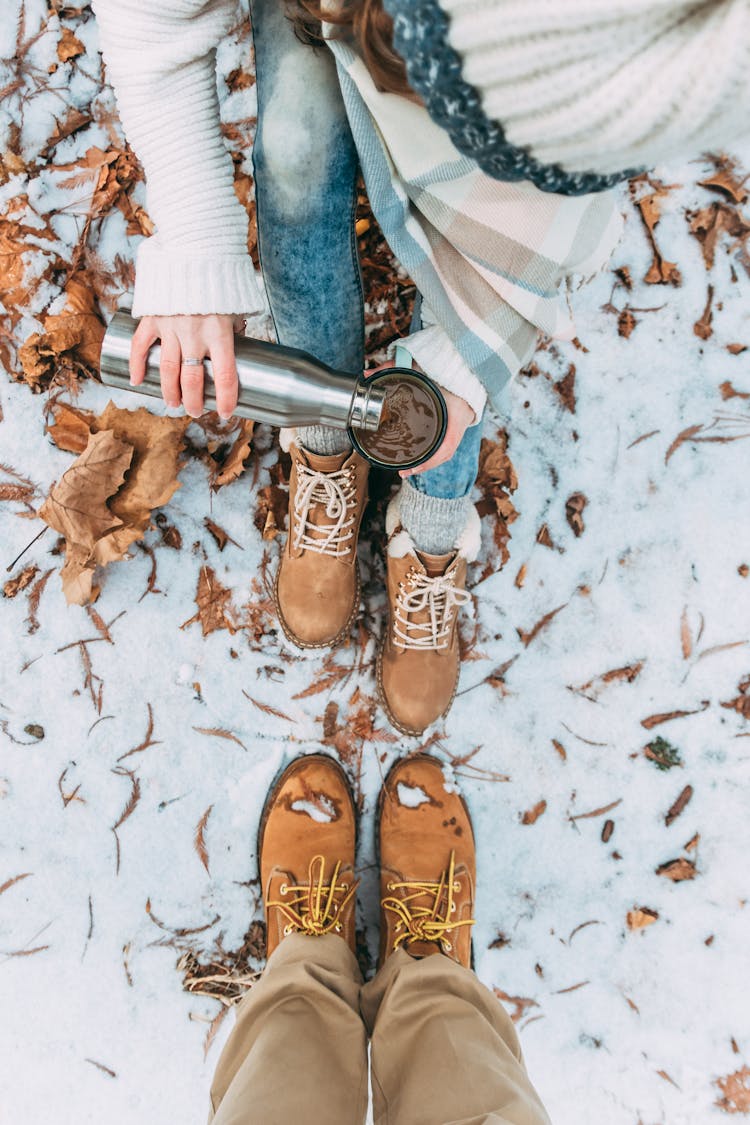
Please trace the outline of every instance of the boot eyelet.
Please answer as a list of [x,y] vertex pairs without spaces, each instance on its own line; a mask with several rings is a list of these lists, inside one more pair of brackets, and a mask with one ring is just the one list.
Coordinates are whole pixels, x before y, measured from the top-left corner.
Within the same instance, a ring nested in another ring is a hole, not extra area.
[[456,893],[460,892],[461,888],[460,883],[456,882],[455,881],[453,889],[454,889],[455,894]]
[[286,936],[290,935],[293,931],[293,926],[289,925],[287,925],[286,927],[285,925],[283,932],[284,936]]
[[451,952],[453,948],[452,944],[449,942],[445,942],[444,944],[446,953],[447,952]]
[[455,902],[452,902],[451,905],[451,911],[450,911],[452,914],[456,912],[456,906]]
[[282,883],[279,889],[279,893],[283,896],[287,894],[289,889],[286,883]]

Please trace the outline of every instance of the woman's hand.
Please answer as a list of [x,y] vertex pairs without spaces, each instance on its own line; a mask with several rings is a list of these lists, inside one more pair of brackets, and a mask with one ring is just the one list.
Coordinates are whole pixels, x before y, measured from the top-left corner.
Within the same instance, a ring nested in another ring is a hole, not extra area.
[[444,439],[435,454],[426,462],[412,469],[399,471],[400,478],[405,478],[428,471],[450,460],[456,451],[462,439],[467,428],[475,422],[476,416],[474,411],[465,400],[449,391],[441,388],[447,407],[447,427]]
[[[130,357],[130,382],[136,386],[142,383],[145,375],[147,353],[154,342],[161,341],[160,377],[163,399],[167,406],[176,407],[182,403],[187,414],[197,418],[203,413],[204,359],[210,357],[216,394],[217,410],[222,419],[229,419],[237,405],[238,381],[234,349],[234,333],[237,319],[234,315],[214,314],[204,315],[143,316],[132,338]],[[186,359],[200,360],[198,364],[185,364]]]

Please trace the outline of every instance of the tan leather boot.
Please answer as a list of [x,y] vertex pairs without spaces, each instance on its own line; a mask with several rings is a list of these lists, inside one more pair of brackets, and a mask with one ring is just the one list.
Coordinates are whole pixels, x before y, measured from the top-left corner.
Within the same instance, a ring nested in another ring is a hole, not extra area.
[[472,963],[471,938],[476,877],[475,845],[470,815],[461,794],[447,788],[441,762],[421,753],[397,762],[385,780],[379,799],[379,837],[381,915],[380,966],[389,954],[400,948],[416,958],[441,952],[468,968]]
[[356,552],[359,529],[367,497],[368,463],[355,452],[322,457],[305,451],[292,442],[289,448],[292,464],[289,488],[289,530],[275,584],[275,599],[279,620],[286,636],[301,648],[329,647],[344,639],[359,608],[360,586]]
[[389,506],[387,517],[388,545],[387,569],[388,621],[378,655],[377,680],[381,702],[392,724],[403,733],[416,736],[449,711],[456,691],[461,667],[457,623],[459,608],[472,600],[465,588],[467,563],[476,552],[474,548],[478,535],[478,517],[473,507],[470,526],[454,552],[439,557],[419,552],[399,521],[397,498]]
[[284,771],[270,791],[262,814],[258,842],[259,869],[267,927],[267,957],[271,955],[283,937],[295,932],[312,935],[339,934],[355,950],[355,898],[358,882],[354,876],[356,837],[356,819],[354,802],[348,781],[341,767],[331,758],[318,754],[298,757]]

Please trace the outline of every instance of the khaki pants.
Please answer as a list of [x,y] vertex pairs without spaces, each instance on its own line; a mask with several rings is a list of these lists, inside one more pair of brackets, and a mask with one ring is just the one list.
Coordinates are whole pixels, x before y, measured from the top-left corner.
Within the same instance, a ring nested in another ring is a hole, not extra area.
[[367,1110],[367,1037],[371,1036],[374,1121],[378,1125],[549,1125],[549,1119],[525,1071],[515,1028],[501,1005],[473,974],[441,954],[416,961],[401,950],[391,955],[372,981],[364,985],[355,959],[341,937],[292,935],[284,939],[270,958],[262,978],[238,1006],[236,1025],[220,1057],[211,1089],[211,1125],[362,1125]]

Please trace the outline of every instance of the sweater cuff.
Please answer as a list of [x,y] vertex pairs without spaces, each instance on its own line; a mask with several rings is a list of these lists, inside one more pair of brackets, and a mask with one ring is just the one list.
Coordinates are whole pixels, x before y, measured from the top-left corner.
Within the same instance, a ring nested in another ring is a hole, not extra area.
[[191,315],[229,314],[250,315],[265,309],[250,255],[243,254],[206,258],[163,249],[155,236],[143,241],[138,249],[132,315],[137,318],[147,315]]
[[481,422],[487,399],[486,391],[479,380],[471,371],[443,329],[437,325],[432,325],[397,341],[389,347],[390,355],[397,344],[405,349],[430,378],[442,388],[462,398],[473,410],[476,416],[472,426]]

